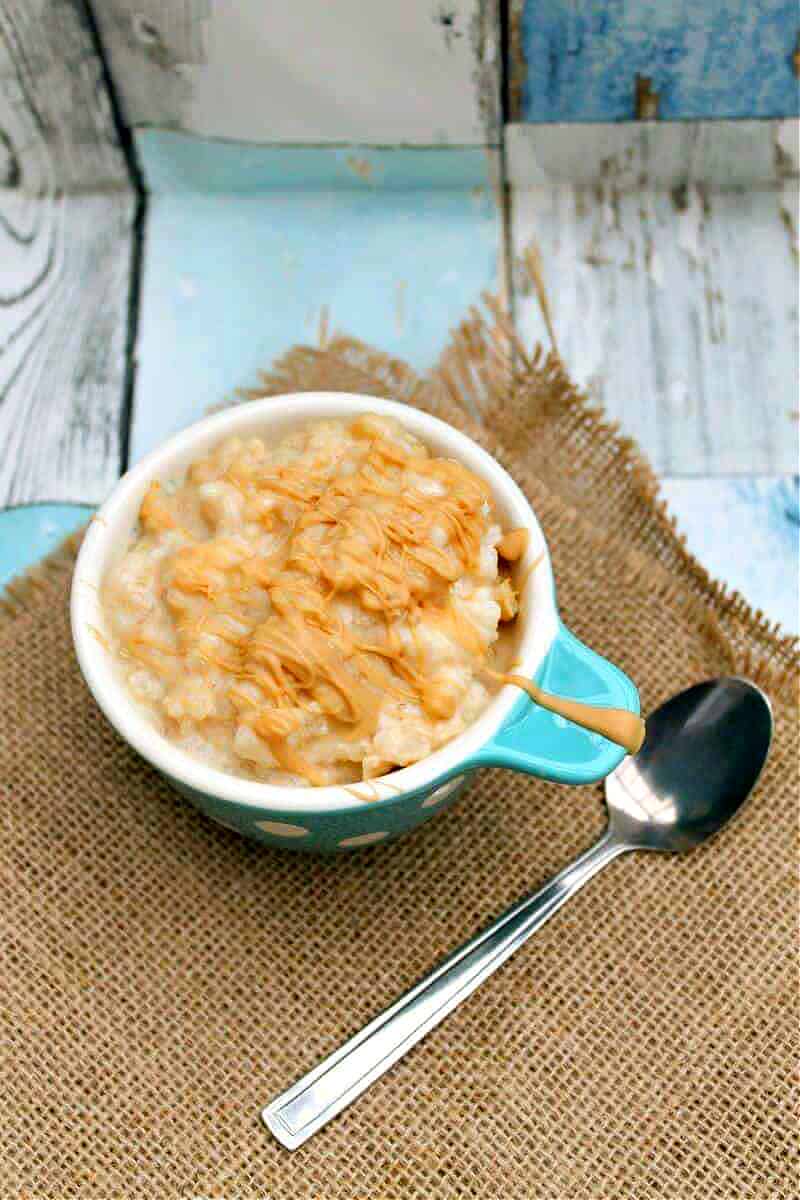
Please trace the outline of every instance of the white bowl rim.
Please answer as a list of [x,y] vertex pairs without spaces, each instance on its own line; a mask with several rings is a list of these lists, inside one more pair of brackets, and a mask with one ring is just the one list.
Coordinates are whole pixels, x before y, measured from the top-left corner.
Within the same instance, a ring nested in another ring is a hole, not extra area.
[[307,421],[374,413],[395,417],[413,433],[467,465],[491,485],[494,496],[511,514],[514,524],[529,529],[529,546],[521,565],[523,571],[538,558],[537,567],[528,574],[522,596],[521,615],[525,622],[515,669],[532,678],[557,634],[558,622],[550,556],[542,530],[526,497],[500,464],[469,437],[437,417],[397,401],[343,392],[300,392],[251,401],[218,412],[177,433],[138,462],[121,479],[89,524],[76,562],[71,595],[71,625],[78,663],[97,704],[120,735],[148,762],[175,781],[217,800],[283,813],[339,812],[363,807],[365,801],[389,801],[451,777],[468,764],[504,723],[521,693],[513,686],[503,686],[480,717],[460,735],[427,757],[388,776],[363,783],[317,787],[291,787],[268,784],[213,768],[178,748],[156,729],[127,693],[98,632],[105,624],[99,597],[102,580],[115,551],[119,553],[121,525],[129,532],[147,486],[154,479],[169,479],[171,466],[178,475],[185,467],[175,467],[176,460],[188,461],[224,438],[246,432],[253,436],[276,419],[287,427]]

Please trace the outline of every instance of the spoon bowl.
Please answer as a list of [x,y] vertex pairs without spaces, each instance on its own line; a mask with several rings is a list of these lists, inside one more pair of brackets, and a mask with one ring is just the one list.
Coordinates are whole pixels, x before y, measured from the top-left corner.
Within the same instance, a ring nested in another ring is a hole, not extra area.
[[611,839],[623,848],[678,852],[689,850],[717,832],[737,813],[751,791],[765,762],[772,735],[772,716],[769,702],[761,690],[745,679],[730,677],[700,683],[669,699],[648,718],[646,742],[636,756],[628,759],[607,779],[605,787]]

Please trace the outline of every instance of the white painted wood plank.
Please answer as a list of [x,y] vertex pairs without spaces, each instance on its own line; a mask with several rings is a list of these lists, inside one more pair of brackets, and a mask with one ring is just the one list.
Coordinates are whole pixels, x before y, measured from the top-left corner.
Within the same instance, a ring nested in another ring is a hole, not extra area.
[[43,500],[95,501],[101,498],[118,474],[121,454],[133,198],[123,154],[119,146],[85,9],[78,0],[0,0],[0,505]]
[[800,122],[796,120],[702,120],[686,122],[644,122],[536,125],[515,123],[505,126],[507,182],[518,188],[558,184],[589,185],[605,180],[621,191],[650,186],[669,189],[688,184],[704,184],[718,188],[782,183],[787,177],[797,176],[800,165]]
[[691,187],[679,195],[647,188],[623,192],[607,179],[595,187],[555,186],[515,189],[512,198],[512,234],[516,284],[516,314],[522,336],[529,341],[548,341],[537,299],[526,288],[521,260],[532,241],[539,246],[560,351],[576,380],[637,438],[659,472],[672,475],[767,474],[797,471],[798,331],[797,188],[712,191]]
[[234,4],[213,4],[208,0],[105,0],[96,6],[96,16],[129,124],[175,127],[197,134],[266,143],[362,142],[368,144],[494,144],[498,141],[500,54],[498,0],[419,0],[365,5],[361,0],[338,0],[334,5],[308,0],[266,7],[261,0],[239,0]]
[[[13,248],[13,273],[3,268],[0,278],[0,506],[45,500],[95,504],[102,500],[119,475],[123,435],[126,344],[134,201],[125,191],[102,195],[72,195],[31,200],[26,211],[33,239]],[[0,221],[0,242],[9,240],[8,228]]]

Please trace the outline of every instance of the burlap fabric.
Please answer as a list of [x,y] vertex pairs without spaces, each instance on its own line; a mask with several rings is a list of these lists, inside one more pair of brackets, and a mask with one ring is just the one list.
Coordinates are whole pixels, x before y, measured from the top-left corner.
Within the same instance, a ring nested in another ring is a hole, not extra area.
[[646,711],[687,683],[725,672],[745,672],[766,687],[775,707],[778,735],[762,782],[747,809],[718,840],[686,857],[628,856],[614,863],[492,979],[344,1115],[293,1155],[282,1149],[259,1124],[258,1108],[376,1013],[451,948],[593,841],[604,823],[600,788],[568,790],[502,771],[486,772],[458,807],[397,844],[327,861],[267,850],[215,826],[176,797],[110,730],[81,682],[70,646],[66,605],[71,555],[68,550],[14,589],[0,621],[2,1024],[0,1197],[150,1200],[211,1196],[234,1200],[379,1200],[478,1197],[490,1200],[779,1200],[797,1195],[793,1098],[797,1024],[795,869],[797,778],[795,646],[709,579],[679,542],[639,454],[576,395],[555,359],[527,358],[500,324],[491,330],[476,316],[458,330],[439,370],[427,380],[345,338],[291,352],[266,379],[258,394],[321,387],[393,395],[433,409],[481,439],[517,477],[536,507],[552,549],[563,615],[578,635],[616,661],[639,683]]

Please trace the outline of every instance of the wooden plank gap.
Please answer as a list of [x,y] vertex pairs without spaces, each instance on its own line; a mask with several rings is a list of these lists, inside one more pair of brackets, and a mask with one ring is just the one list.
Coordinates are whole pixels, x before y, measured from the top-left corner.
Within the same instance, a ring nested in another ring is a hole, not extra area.
[[123,475],[129,466],[136,370],[136,348],[139,323],[147,199],[147,190],[133,135],[124,118],[121,99],[116,88],[100,30],[89,0],[78,0],[82,7],[86,23],[100,66],[101,75],[110,107],[112,122],[124,156],[131,185],[135,196],[131,230],[131,248],[126,320],[126,333],[124,355],[124,377],[119,419],[119,473]]
[[509,51],[511,43],[511,21],[510,0],[498,0],[498,19],[501,54],[500,83],[501,130],[499,144],[499,182],[497,199],[500,225],[500,236],[498,272],[501,301],[515,326],[515,296],[513,282],[513,262],[512,199],[508,170],[505,129],[511,117],[511,84]]

